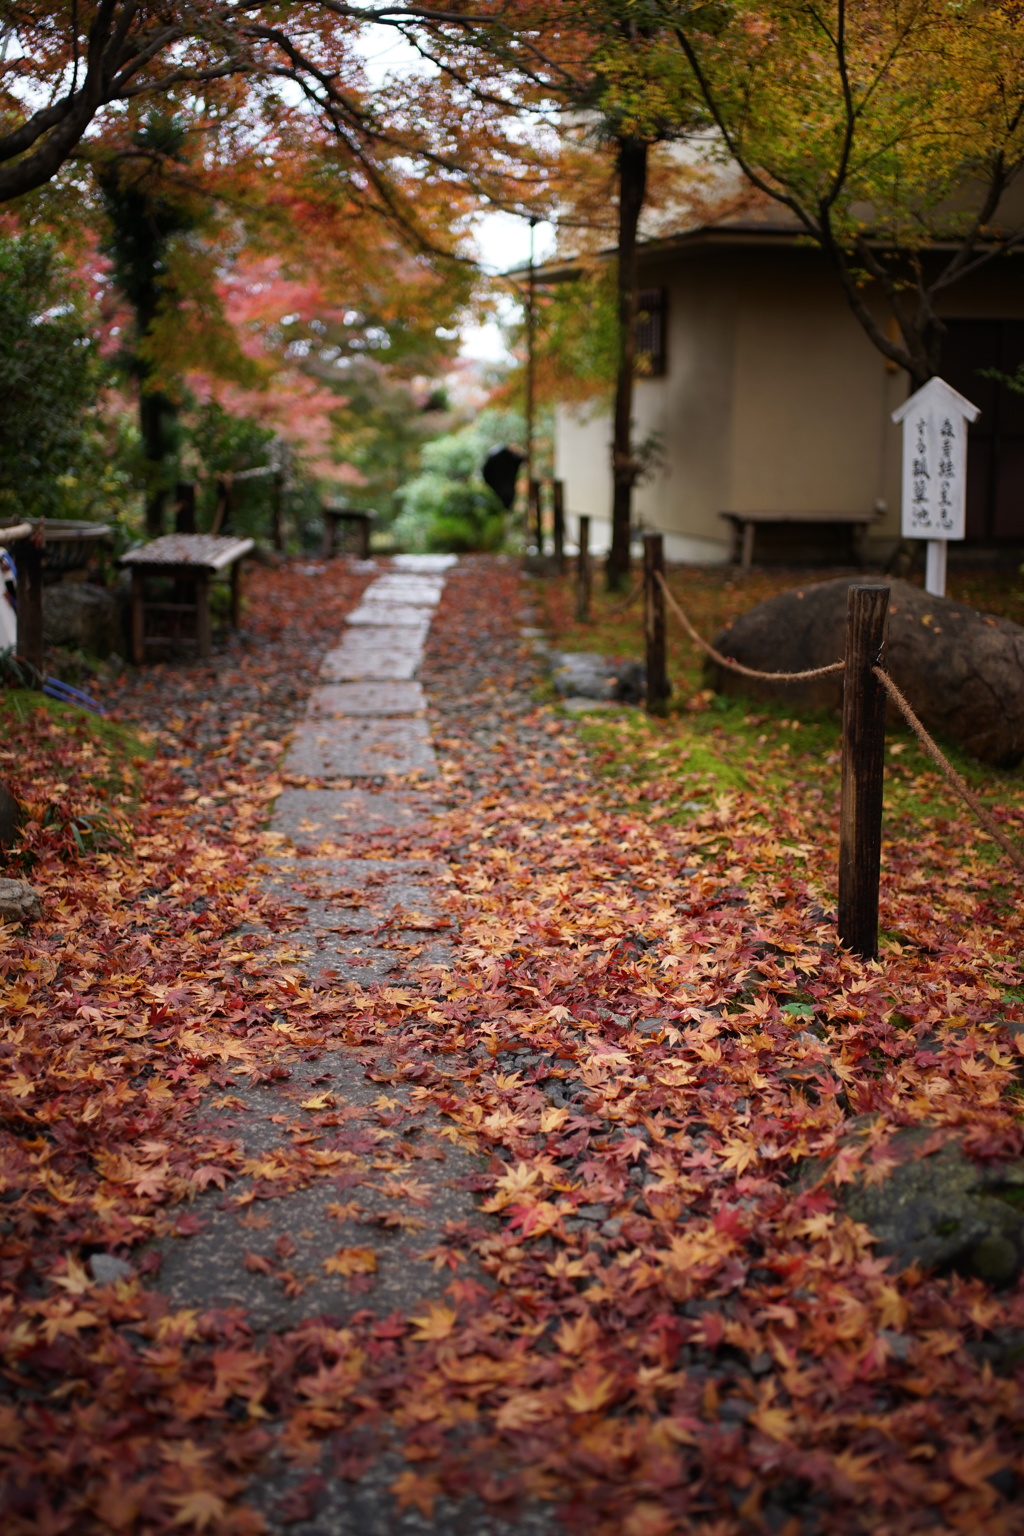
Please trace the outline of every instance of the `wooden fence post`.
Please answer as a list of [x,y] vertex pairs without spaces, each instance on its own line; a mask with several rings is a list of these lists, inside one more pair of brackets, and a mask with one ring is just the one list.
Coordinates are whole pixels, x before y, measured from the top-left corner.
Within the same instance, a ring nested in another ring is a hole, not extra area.
[[211,530],[212,535],[221,535],[231,524],[233,480],[230,474],[216,476],[216,505]]
[[844,685],[838,909],[839,941],[865,960],[877,958],[886,693],[871,669],[883,663],[890,589],[882,585],[851,585],[848,594],[848,614]]
[[564,570],[564,550],[565,528],[564,503],[564,481],[555,478],[552,482],[553,516],[553,531],[554,553],[559,573]]
[[590,522],[589,516],[581,516],[579,520],[576,604],[576,622],[585,623],[590,622],[591,568],[589,544]]
[[278,551],[283,551],[284,545],[284,530],[283,526],[285,478],[283,470],[275,470],[272,481],[272,537],[273,547]]
[[180,534],[194,534],[196,530],[196,486],[194,482],[179,481],[176,485],[176,493],[174,531]]
[[658,578],[664,574],[663,536],[659,532],[643,535],[646,656],[646,705],[648,712],[663,715],[669,694],[669,686],[666,668],[666,627],[664,594]]
[[542,501],[541,495],[542,487],[540,480],[531,478],[528,485],[529,518],[534,530],[536,540],[537,554],[542,557],[544,553],[544,535]]
[[43,626],[43,580],[42,571],[44,551],[42,540],[37,544],[33,535],[15,545],[15,558],[17,573],[17,654],[32,665],[41,676],[43,671],[44,655]]

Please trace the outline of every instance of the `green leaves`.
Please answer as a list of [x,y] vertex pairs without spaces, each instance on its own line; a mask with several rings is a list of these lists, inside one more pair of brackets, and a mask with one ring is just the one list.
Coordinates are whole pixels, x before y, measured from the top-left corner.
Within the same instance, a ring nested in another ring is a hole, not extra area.
[[96,400],[102,378],[96,348],[82,317],[82,295],[51,238],[30,234],[0,239],[0,515],[60,516],[66,493],[58,478],[75,472],[92,428],[88,413]]

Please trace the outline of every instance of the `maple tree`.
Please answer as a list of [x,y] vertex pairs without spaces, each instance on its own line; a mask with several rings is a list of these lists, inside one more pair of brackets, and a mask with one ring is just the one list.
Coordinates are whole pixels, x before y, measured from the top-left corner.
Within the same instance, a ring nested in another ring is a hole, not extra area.
[[660,14],[673,29],[726,154],[758,192],[790,212],[796,230],[824,251],[864,332],[883,355],[907,371],[916,389],[938,370],[943,329],[939,307],[956,285],[1020,247],[1024,231],[1012,197],[1024,162],[1024,37],[1019,8],[916,0],[851,5],[845,0],[818,6],[738,0],[726,7],[692,7],[658,0]]

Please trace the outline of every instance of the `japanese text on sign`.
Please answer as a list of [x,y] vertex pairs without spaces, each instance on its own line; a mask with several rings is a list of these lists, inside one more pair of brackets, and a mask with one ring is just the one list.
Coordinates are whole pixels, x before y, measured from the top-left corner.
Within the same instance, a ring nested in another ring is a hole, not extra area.
[[917,392],[893,418],[902,422],[904,431],[902,532],[905,537],[932,540],[957,540],[965,537],[967,423],[978,415],[977,408],[937,377]]

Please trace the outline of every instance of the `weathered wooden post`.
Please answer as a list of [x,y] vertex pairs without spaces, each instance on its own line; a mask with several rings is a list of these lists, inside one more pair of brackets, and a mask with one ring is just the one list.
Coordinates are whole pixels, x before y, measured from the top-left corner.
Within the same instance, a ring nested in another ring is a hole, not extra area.
[[196,530],[196,486],[194,482],[179,481],[176,485],[174,531],[180,534],[194,534]]
[[41,523],[38,530],[15,546],[17,613],[17,653],[42,676],[44,659],[43,626],[43,575],[44,538]]
[[589,545],[590,523],[589,516],[581,516],[579,519],[576,606],[576,622],[585,623],[590,622],[591,572],[590,552]]
[[231,473],[216,477],[216,506],[211,529],[211,534],[218,535],[224,532],[230,527],[233,501],[233,478]]
[[883,585],[851,585],[848,594],[848,613],[844,684],[838,908],[838,932],[841,943],[866,960],[878,958],[878,906],[882,821],[886,694],[872,669],[883,662],[890,588]]
[[646,706],[649,713],[664,714],[670,690],[666,668],[666,626],[664,593],[659,579],[664,573],[663,536],[659,533],[645,534],[643,539],[644,557],[645,631],[646,641]]
[[541,494],[542,488],[540,480],[531,477],[528,487],[529,509],[529,520],[535,532],[537,554],[542,557],[544,553],[544,538],[543,515]]
[[285,476],[283,470],[277,469],[274,473],[272,483],[272,539],[274,550],[283,551],[284,545],[283,515],[284,503]]
[[372,518],[370,512],[365,512],[358,518],[357,523],[358,558],[363,561],[367,561],[370,557],[371,550],[370,539],[370,531]]
[[144,577],[141,570],[132,567],[131,574],[131,642],[132,660],[135,665],[141,667],[145,664]]
[[559,573],[564,570],[564,551],[565,529],[564,500],[564,481],[555,478],[552,483],[553,519],[553,531],[554,553]]

